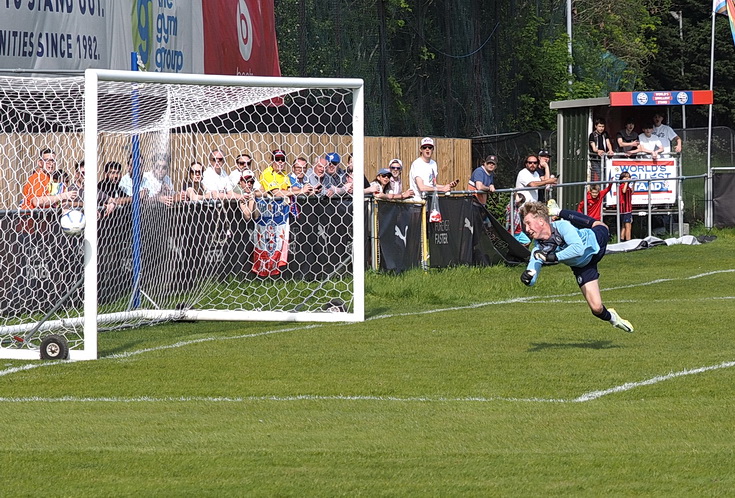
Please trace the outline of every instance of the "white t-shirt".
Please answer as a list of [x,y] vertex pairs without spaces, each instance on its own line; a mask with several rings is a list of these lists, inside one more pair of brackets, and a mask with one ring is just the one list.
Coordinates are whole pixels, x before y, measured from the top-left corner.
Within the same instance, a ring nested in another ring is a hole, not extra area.
[[[663,146],[661,139],[657,136],[652,134],[650,138],[643,133],[641,133],[638,138],[639,139],[640,147],[645,151],[649,153],[653,153],[654,151],[662,149],[666,152],[666,150]],[[670,151],[670,145],[669,148]]]
[[674,130],[669,126],[665,124],[661,124],[660,126],[653,128],[652,135],[659,138],[665,154],[671,152],[671,141],[678,136]]
[[[528,186],[532,182],[537,182],[541,180],[538,171],[532,172],[525,167],[518,173],[516,181],[515,188],[523,188]],[[526,201],[538,201],[538,187],[531,190],[519,191],[526,199]]]
[[165,195],[171,195],[173,192],[173,188],[171,178],[167,175],[161,180],[155,177],[156,176],[151,171],[144,173],[141,185],[141,190],[145,189],[148,190],[150,196]]
[[413,200],[418,201],[422,200],[421,196],[421,192],[418,187],[415,179],[420,176],[425,186],[436,187],[437,183],[438,165],[432,158],[428,163],[419,157],[412,163],[409,171],[410,181],[410,187],[414,192]]
[[213,166],[209,166],[204,172],[202,180],[202,184],[207,192],[231,192],[233,189],[233,185],[230,180],[229,175],[222,169],[219,175],[217,174]]
[[[119,183],[119,187],[124,191],[127,196],[131,197],[133,190],[133,182],[131,177],[129,173],[124,175],[121,179]],[[141,181],[140,191],[143,187],[142,182]]]

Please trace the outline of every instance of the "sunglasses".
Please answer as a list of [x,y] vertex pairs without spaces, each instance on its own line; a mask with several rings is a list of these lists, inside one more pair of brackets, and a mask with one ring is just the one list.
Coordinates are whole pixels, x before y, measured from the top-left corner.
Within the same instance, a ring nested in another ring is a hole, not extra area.
[[218,157],[216,158],[210,158],[211,161],[222,162],[224,162],[224,158],[220,158]]
[[254,179],[251,178],[249,179],[242,178],[241,181],[245,182],[249,184],[254,184]]
[[399,171],[403,168],[399,167],[395,167],[391,166],[390,169],[393,170],[399,170]]
[[249,166],[252,162],[253,161],[237,161],[237,164],[240,165],[247,165]]
[[422,151],[424,149],[434,149],[434,146],[428,145],[423,145],[425,146],[421,146]]
[[278,162],[286,162],[285,158],[277,158],[273,161]]
[[388,178],[392,175],[386,174],[382,174],[377,176],[381,177]]
[[190,173],[196,175],[200,175],[202,174],[202,170],[198,169],[189,169]]
[[537,161],[526,161],[526,164],[532,164],[537,165],[540,163]]

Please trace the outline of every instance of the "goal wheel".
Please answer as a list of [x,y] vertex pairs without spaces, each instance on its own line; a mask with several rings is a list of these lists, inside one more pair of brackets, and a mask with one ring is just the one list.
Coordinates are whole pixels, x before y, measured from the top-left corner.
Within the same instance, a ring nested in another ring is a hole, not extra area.
[[68,359],[69,349],[66,339],[59,335],[49,335],[42,340],[40,349],[41,353],[41,359],[52,360]]

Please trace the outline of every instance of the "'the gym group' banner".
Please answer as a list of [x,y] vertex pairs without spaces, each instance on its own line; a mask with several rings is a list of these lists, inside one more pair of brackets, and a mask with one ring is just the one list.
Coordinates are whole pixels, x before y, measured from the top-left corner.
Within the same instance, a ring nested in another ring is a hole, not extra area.
[[141,68],[149,71],[268,76],[280,76],[273,0],[0,0],[0,69],[82,70],[88,68],[131,69],[131,53],[136,51]]

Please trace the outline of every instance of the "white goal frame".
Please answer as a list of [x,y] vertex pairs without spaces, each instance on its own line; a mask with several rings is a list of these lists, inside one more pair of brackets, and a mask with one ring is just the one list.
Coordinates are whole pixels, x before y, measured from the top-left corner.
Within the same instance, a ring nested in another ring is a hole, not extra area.
[[[64,320],[66,326],[73,321],[81,321],[83,325],[83,347],[69,350],[69,360],[90,360],[98,358],[98,325],[114,322],[121,318],[139,318],[152,321],[171,320],[317,322],[357,322],[365,320],[364,297],[364,197],[362,186],[364,174],[364,106],[363,83],[362,79],[264,77],[185,74],[88,69],[84,76],[84,158],[86,165],[84,204],[86,227],[84,234],[84,293],[82,317]],[[213,310],[141,309],[120,313],[100,314],[98,310],[98,250],[97,189],[99,165],[98,160],[98,97],[99,83],[105,81],[136,83],[161,83],[195,85],[268,87],[303,89],[345,89],[352,92],[352,152],[354,159],[354,177],[359,188],[354,188],[352,208],[353,212],[351,231],[353,235],[352,254],[350,269],[352,280],[352,304],[347,311],[317,313],[310,311]],[[11,359],[39,359],[39,350],[0,348],[0,357]],[[24,324],[11,327],[19,334],[32,330],[38,324]],[[51,321],[41,324],[39,331],[52,330],[58,324]]]

